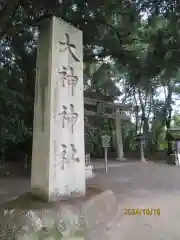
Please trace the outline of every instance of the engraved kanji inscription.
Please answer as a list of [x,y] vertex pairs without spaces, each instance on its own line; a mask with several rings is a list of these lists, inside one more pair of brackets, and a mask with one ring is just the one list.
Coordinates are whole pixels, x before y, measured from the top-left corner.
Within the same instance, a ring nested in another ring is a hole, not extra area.
[[71,88],[71,95],[74,96],[74,88],[77,84],[78,80],[78,78],[74,73],[74,69],[73,67],[69,67],[67,68],[63,66],[62,65],[61,70],[58,70],[58,72],[60,76],[60,78],[62,82],[62,87],[65,87],[66,86],[65,82],[67,82],[68,86],[72,87]]
[[68,85],[71,86],[71,95],[74,96],[74,88],[76,85],[78,81],[78,77],[74,75],[74,70],[71,66],[69,69],[68,81]]
[[70,37],[68,33],[65,33],[65,42],[58,41],[61,46],[63,46],[63,48],[58,51],[63,52],[64,52],[68,50],[73,58],[76,62],[80,62],[80,61],[76,55],[75,54],[76,47],[75,44],[70,43]]
[[72,152],[72,160],[77,161],[75,162],[80,162],[80,160],[77,154],[77,151],[74,144],[71,144]]
[[[64,169],[65,162],[66,163],[70,162],[69,161],[68,156],[68,149],[67,145],[63,144],[61,144],[61,149],[62,149],[59,154],[57,151],[57,143],[55,140],[54,149],[55,159],[56,159],[54,167],[56,168],[60,166],[63,171]],[[56,169],[55,172],[56,174]]]
[[62,87],[65,87],[65,82],[67,78],[68,72],[67,73],[68,69],[66,67],[62,66],[62,70],[58,70],[59,76],[60,74],[60,78],[62,81]]
[[66,163],[70,163],[72,161],[80,162],[80,160],[77,154],[77,151],[74,144],[70,144],[71,150],[72,150],[71,154],[73,155],[69,155],[68,150],[68,146],[65,144],[61,144],[61,149],[59,153],[57,151],[57,142],[55,139],[54,144],[54,154],[55,158],[54,169],[54,178],[56,178],[57,168],[60,167],[63,171]]
[[68,112],[67,107],[63,105],[63,107],[62,105],[63,111],[57,114],[60,116],[62,116],[62,128],[65,128],[65,122],[67,121],[68,126],[70,123],[71,132],[73,135],[74,131],[74,126],[77,121],[78,117],[78,112],[77,114],[74,110],[74,105],[72,104],[70,104],[70,112]]
[[72,104],[70,104],[70,108],[69,119],[71,126],[71,132],[73,135],[74,131],[74,126],[77,120],[78,116],[79,115],[75,112],[74,111],[74,105]]
[[63,107],[62,105],[63,110],[60,114],[59,112],[58,115],[62,115],[62,128],[65,128],[65,121],[69,121],[69,115],[67,111],[67,107],[63,105]]
[[67,161],[68,163],[68,156],[67,145],[63,144],[61,144],[62,148],[61,157],[61,167],[63,171],[64,169],[64,165]]

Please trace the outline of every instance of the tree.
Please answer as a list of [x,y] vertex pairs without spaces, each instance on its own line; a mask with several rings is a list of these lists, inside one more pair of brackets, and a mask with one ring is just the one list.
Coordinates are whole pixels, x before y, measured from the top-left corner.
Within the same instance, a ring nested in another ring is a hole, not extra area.
[[[0,141],[3,157],[13,145],[18,149],[26,149],[25,152],[31,151],[33,110],[36,51],[39,27],[42,21],[49,19],[54,15],[79,28],[83,31],[84,53],[84,79],[86,96],[113,101],[120,97],[123,102],[132,102],[134,106],[139,107],[139,112],[134,111],[135,127],[135,133],[144,132],[148,140],[147,150],[157,148],[160,137],[172,124],[174,103],[180,92],[179,74],[180,64],[179,56],[180,42],[179,24],[180,18],[180,9],[177,1],[168,0],[155,2],[146,0],[130,1],[126,0],[118,1],[94,1],[70,0],[62,1],[54,0],[50,1],[44,0],[29,0],[25,2],[21,0],[1,1],[0,6],[0,100],[0,118],[1,124]],[[163,100],[157,100],[162,89],[164,90]],[[118,81],[121,86],[123,94],[121,96],[117,86]],[[113,125],[109,123],[109,129],[113,133]],[[171,147],[169,144],[169,153]]]

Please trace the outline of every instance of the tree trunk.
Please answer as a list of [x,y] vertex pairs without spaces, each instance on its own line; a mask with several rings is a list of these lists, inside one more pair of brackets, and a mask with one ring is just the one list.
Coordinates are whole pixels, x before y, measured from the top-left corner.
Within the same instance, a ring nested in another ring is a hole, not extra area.
[[168,117],[166,121],[167,135],[168,148],[167,155],[173,154],[172,153],[172,144],[170,139],[169,136],[168,131],[169,133],[168,129],[169,130],[171,126],[171,122],[172,108],[170,107],[168,111]]
[[149,111],[146,116],[146,106],[148,97],[147,93],[144,101],[143,103],[143,100],[140,89],[138,89],[138,92],[140,104],[142,113],[141,119],[141,123],[140,132],[142,127],[143,131],[143,135],[144,134],[146,138],[145,153],[146,157],[149,153],[150,148],[149,147],[151,144],[150,140],[149,127]]
[[172,114],[172,94],[173,90],[172,83],[170,80],[168,83],[168,95],[166,101],[166,107],[165,111],[166,109],[166,114],[165,123],[167,131],[166,138],[168,145],[167,155],[170,155],[172,152],[172,146],[169,134],[168,135],[169,131],[167,130],[169,130],[171,126]]

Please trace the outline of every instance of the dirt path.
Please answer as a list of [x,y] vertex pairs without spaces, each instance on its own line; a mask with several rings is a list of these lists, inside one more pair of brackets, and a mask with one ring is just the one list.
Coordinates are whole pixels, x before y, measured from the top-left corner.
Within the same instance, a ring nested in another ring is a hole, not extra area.
[[[98,185],[102,187],[111,189],[115,192],[119,202],[119,210],[113,221],[109,223],[106,229],[100,231],[100,229],[95,230],[93,240],[109,239],[116,240],[122,239],[123,240],[145,240],[165,240],[174,239],[172,240],[180,239],[180,233],[179,229],[180,219],[180,167],[170,166],[163,164],[156,164],[152,163],[146,164],[136,162],[134,163],[124,163],[120,165],[118,164],[114,167],[111,166],[107,174],[103,173],[103,169],[99,166],[98,171],[95,178],[87,180],[89,184]],[[24,178],[14,179],[0,179],[0,201],[1,203],[24,192],[26,192],[30,190],[29,180]],[[136,215],[125,215],[125,209],[131,209],[131,213],[136,210]],[[148,209],[147,211],[153,210],[150,215],[144,215],[141,209]],[[155,216],[154,214],[156,209],[160,209],[160,216]],[[106,237],[101,233],[106,231]]]
[[106,188],[111,188],[116,194],[119,200],[119,209],[118,218],[113,226],[110,227],[109,232],[109,239],[138,240],[165,240],[174,239],[172,240],[180,239],[179,222],[180,224],[180,168],[169,166],[162,164],[157,164],[127,163],[128,164],[123,164],[119,167],[110,168],[108,173],[106,175],[101,173],[97,174],[96,178],[90,180],[91,183],[100,185]]

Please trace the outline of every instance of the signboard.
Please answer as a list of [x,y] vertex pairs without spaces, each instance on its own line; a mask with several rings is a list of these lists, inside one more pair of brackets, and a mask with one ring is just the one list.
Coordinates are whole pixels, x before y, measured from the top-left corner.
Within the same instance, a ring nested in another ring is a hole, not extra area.
[[146,141],[146,137],[142,134],[140,134],[136,135],[133,139],[137,142],[138,145],[142,145],[141,144],[145,146]]
[[143,134],[139,134],[137,135],[133,138],[137,141],[145,141],[146,139],[146,138]]
[[112,138],[107,135],[103,135],[102,137],[101,135],[102,145],[103,149],[104,147],[104,153],[105,167],[105,172],[109,171],[108,170],[108,166],[107,155],[107,149],[108,149],[110,145],[110,139]]
[[103,135],[101,138],[102,140],[102,144],[103,148],[109,148],[110,144],[110,139],[112,138],[107,135]]

